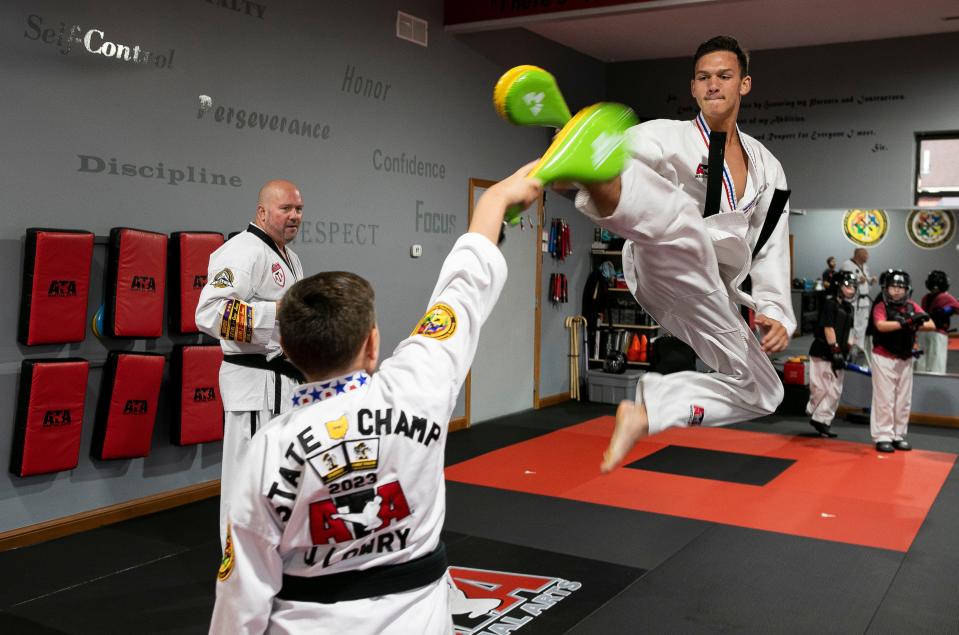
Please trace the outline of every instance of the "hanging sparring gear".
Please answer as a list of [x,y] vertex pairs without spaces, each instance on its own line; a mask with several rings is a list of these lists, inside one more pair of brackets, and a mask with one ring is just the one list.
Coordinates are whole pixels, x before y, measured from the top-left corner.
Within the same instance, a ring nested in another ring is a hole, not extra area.
[[223,353],[219,345],[176,345],[171,355],[171,392],[173,396],[173,419],[171,427],[171,443],[182,446],[222,440],[224,420],[223,407],[219,389],[219,369],[223,359]]
[[10,471],[20,477],[74,469],[78,463],[89,363],[82,359],[63,359],[54,361],[25,359],[21,364]]
[[162,354],[142,353],[131,353],[111,351],[104,366],[90,455],[99,460],[125,459],[148,456],[150,450],[165,362],[165,358]]
[[186,334],[199,332],[195,322],[195,311],[201,291],[207,282],[207,275],[210,255],[224,243],[223,234],[215,232],[175,232],[170,236],[168,261],[169,269],[170,303],[168,317],[168,327],[171,333]]
[[155,338],[161,335],[166,274],[167,236],[159,233],[129,228],[113,228],[110,233],[107,269],[106,296],[104,320],[105,334],[111,337],[136,338]]
[[84,340],[94,235],[88,231],[55,229],[28,228],[26,235],[18,331],[18,342],[27,345],[79,342]]

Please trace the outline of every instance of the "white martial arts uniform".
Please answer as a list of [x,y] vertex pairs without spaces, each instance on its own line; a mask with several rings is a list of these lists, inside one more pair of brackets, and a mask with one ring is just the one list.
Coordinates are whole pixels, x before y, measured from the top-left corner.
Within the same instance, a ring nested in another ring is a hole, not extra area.
[[227,502],[240,465],[255,431],[277,414],[288,408],[290,394],[297,382],[274,371],[237,365],[226,361],[230,355],[254,355],[272,359],[280,356],[279,331],[276,322],[276,302],[304,274],[298,257],[287,245],[285,258],[270,237],[257,226],[250,224],[247,230],[236,235],[211,254],[208,269],[208,281],[201,293],[195,315],[197,327],[220,341],[225,357],[219,373],[220,392],[225,414],[221,472],[220,530],[221,544],[225,537]]
[[[900,330],[891,333],[874,335],[871,370],[872,374],[872,395],[870,417],[871,436],[875,442],[890,442],[903,440],[908,431],[913,381],[913,358],[911,353],[915,340],[916,332],[904,333]],[[880,299],[872,308],[872,322],[891,320],[887,313],[887,305]],[[904,338],[908,341],[899,352],[885,348],[881,343],[883,335],[892,338]],[[922,313],[921,307],[911,300],[907,300],[915,313]]]
[[810,397],[806,407],[806,412],[811,419],[826,426],[830,426],[837,410],[840,400],[844,378],[844,370],[834,371],[830,362],[816,357],[810,357]]
[[284,574],[306,578],[401,564],[435,551],[445,517],[444,453],[448,422],[476,349],[481,326],[492,309],[506,280],[506,263],[496,246],[480,234],[470,233],[459,238],[443,266],[425,317],[371,379],[365,373],[301,386],[293,394],[294,410],[273,420],[255,438],[230,505],[230,543],[220,572],[211,633],[297,633],[349,635],[452,633],[447,575],[418,589],[366,598],[324,603],[279,599]]
[[[715,373],[682,372],[668,375],[645,373],[640,380],[636,396],[646,404],[652,434],[674,425],[722,425],[774,412],[783,397],[783,386],[766,354],[742,317],[737,305],[744,305],[783,324],[788,334],[795,331],[789,278],[788,215],[784,212],[768,241],[754,260],[750,260],[775,190],[787,188],[781,164],[758,141],[740,131],[738,137],[748,156],[748,175],[743,197],[737,200],[728,169],[724,169],[721,213],[703,219],[709,131],[701,114],[693,121],[655,120],[633,127],[627,136],[634,157],[622,175],[622,190],[619,205],[610,217],[600,218],[585,189],[578,194],[577,206],[597,223],[627,239],[623,249],[623,265],[627,284],[637,301],[664,329],[686,341]],[[752,277],[752,296],[738,289],[747,275]]]
[[853,272],[857,277],[858,282],[854,319],[855,347],[862,355],[854,354],[854,361],[871,365],[872,348],[871,342],[866,335],[873,299],[870,293],[870,280],[873,275],[865,262],[861,267],[850,258],[841,265],[840,270]]

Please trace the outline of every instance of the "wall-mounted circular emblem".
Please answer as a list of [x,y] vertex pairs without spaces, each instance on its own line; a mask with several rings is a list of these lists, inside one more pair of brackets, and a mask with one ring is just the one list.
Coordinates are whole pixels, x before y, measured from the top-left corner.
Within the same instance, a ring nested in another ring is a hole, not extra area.
[[856,245],[865,246],[874,246],[880,243],[886,234],[889,226],[888,218],[884,210],[876,209],[869,210],[859,209],[851,209],[846,212],[843,218],[843,228],[845,236]]
[[926,249],[935,249],[944,246],[950,242],[955,234],[955,218],[951,210],[913,210],[908,216],[906,222],[906,231],[909,238],[916,246]]
[[447,305],[439,303],[430,308],[418,324],[411,335],[420,335],[441,340],[445,340],[453,335],[457,326],[457,319],[454,311]]

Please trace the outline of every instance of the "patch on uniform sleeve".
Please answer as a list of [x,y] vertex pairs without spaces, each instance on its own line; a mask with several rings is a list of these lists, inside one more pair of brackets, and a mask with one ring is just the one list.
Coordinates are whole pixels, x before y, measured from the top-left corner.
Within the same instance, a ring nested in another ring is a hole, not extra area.
[[698,426],[702,424],[705,412],[704,407],[693,404],[690,407],[690,414],[687,423],[690,426]]
[[225,304],[220,327],[220,335],[221,339],[248,343],[252,342],[254,315],[253,306],[236,299],[230,299]]
[[211,285],[216,288],[234,287],[234,275],[229,268],[224,268],[214,276]]
[[444,340],[450,337],[455,333],[457,325],[457,319],[455,313],[452,308],[447,305],[442,303],[438,303],[429,309],[410,335],[419,335],[440,340]]
[[225,582],[230,576],[233,570],[235,562],[230,523],[228,521],[224,551],[218,571],[217,578],[218,582]]

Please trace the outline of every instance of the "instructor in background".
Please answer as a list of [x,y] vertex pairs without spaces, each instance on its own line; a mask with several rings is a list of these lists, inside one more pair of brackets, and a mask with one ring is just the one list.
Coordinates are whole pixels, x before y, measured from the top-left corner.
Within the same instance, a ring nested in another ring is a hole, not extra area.
[[854,343],[856,350],[852,355],[852,361],[871,365],[871,345],[866,338],[866,331],[869,321],[872,303],[872,297],[870,293],[870,284],[875,284],[877,279],[870,271],[867,265],[869,254],[866,248],[855,248],[853,257],[843,263],[840,270],[854,272],[859,286],[857,290],[854,318],[854,330],[855,336]]
[[287,245],[296,237],[302,218],[303,204],[301,195],[295,184],[286,180],[271,180],[261,188],[254,218],[245,230],[230,239],[210,256],[207,285],[202,289],[195,316],[199,329],[219,340],[224,353],[219,375],[220,392],[225,412],[221,481],[220,524],[221,544],[225,539],[225,522],[230,492],[253,435],[273,417],[288,409],[293,388],[301,379],[297,370],[281,354],[276,317],[281,298],[287,289],[304,276],[300,260]]

